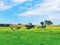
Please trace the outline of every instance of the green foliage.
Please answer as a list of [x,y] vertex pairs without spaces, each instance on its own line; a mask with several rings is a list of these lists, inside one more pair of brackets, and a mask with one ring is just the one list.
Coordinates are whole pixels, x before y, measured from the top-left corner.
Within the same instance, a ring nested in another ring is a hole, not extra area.
[[32,25],[32,23],[29,23],[29,25]]
[[44,25],[44,22],[40,22],[41,25]]
[[21,25],[21,23],[18,23],[18,25]]
[[45,20],[45,24],[48,25],[52,25],[53,23],[53,22],[49,20]]
[[53,28],[48,29],[50,28],[45,29],[47,28],[42,28],[36,29],[38,28],[34,29],[35,28],[28,30],[23,28],[23,29],[18,30],[14,30],[14,31],[9,28],[11,27],[7,27],[7,29],[5,26],[4,28],[0,28],[0,45],[41,45],[39,44],[48,45],[60,45],[60,27],[59,29],[57,28],[51,29]]

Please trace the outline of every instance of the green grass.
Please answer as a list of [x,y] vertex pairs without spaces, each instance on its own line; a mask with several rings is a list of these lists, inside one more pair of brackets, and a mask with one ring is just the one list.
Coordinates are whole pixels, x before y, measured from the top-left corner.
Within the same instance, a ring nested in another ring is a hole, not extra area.
[[51,29],[47,28],[48,29],[41,29],[43,28],[37,29],[38,28],[34,29],[30,29],[30,30],[25,29],[21,29],[17,30],[17,29],[13,31],[13,29],[12,31],[9,27],[5,28],[7,27],[3,28],[0,28],[0,45],[41,45],[39,44],[48,45],[60,45],[60,29],[56,28],[52,29],[51,27]]

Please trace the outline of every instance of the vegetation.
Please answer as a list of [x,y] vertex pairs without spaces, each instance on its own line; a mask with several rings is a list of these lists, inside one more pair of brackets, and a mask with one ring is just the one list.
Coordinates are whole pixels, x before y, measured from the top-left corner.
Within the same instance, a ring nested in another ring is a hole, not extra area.
[[42,28],[46,28],[46,25],[52,25],[53,23],[53,22],[49,20],[45,20],[45,21],[40,22]]
[[44,23],[44,22],[40,22],[40,23],[43,27]]
[[21,23],[18,23],[18,25],[21,25]]
[[49,20],[45,20],[45,25],[52,25],[53,23],[53,22]]
[[[50,26],[51,25],[53,24],[53,22],[46,20],[44,22],[43,21],[39,23],[41,24],[41,27],[38,28],[37,26],[35,27],[35,25],[32,24],[32,23],[29,23],[28,25],[25,25],[25,27],[24,26],[21,26],[22,24],[19,23],[17,25],[12,25],[12,24],[0,24],[0,45],[60,45],[60,28],[46,28],[46,25],[49,25],[49,27],[54,27],[54,26]],[[11,25],[12,25],[12,26]],[[56,26],[55,26],[56,27]],[[58,27],[59,27],[59,26]]]
[[60,45],[60,28],[36,28],[28,29],[22,28],[18,30],[19,29],[14,29],[14,31],[9,27],[0,27],[0,45]]

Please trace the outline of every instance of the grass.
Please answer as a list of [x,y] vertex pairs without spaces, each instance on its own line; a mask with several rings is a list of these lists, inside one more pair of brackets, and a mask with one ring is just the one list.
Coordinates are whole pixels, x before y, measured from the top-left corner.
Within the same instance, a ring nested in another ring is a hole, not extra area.
[[43,28],[37,29],[38,28],[34,29],[29,29],[31,30],[25,29],[21,29],[17,30],[17,29],[13,31],[13,30],[10,29],[10,27],[3,27],[5,28],[0,28],[0,45],[41,45],[39,44],[48,45],[60,45],[60,29],[56,28],[52,29],[54,28],[48,28],[44,29],[46,28],[42,29]]

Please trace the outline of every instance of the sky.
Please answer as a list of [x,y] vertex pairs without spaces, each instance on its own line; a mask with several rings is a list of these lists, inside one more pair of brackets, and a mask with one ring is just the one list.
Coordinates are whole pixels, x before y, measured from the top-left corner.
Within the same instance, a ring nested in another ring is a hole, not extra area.
[[48,20],[52,21],[54,24],[60,24],[60,0],[0,0],[0,23],[6,23],[11,24],[9,23],[15,24],[19,23],[24,24],[32,23],[33,24],[40,24],[41,21]]

